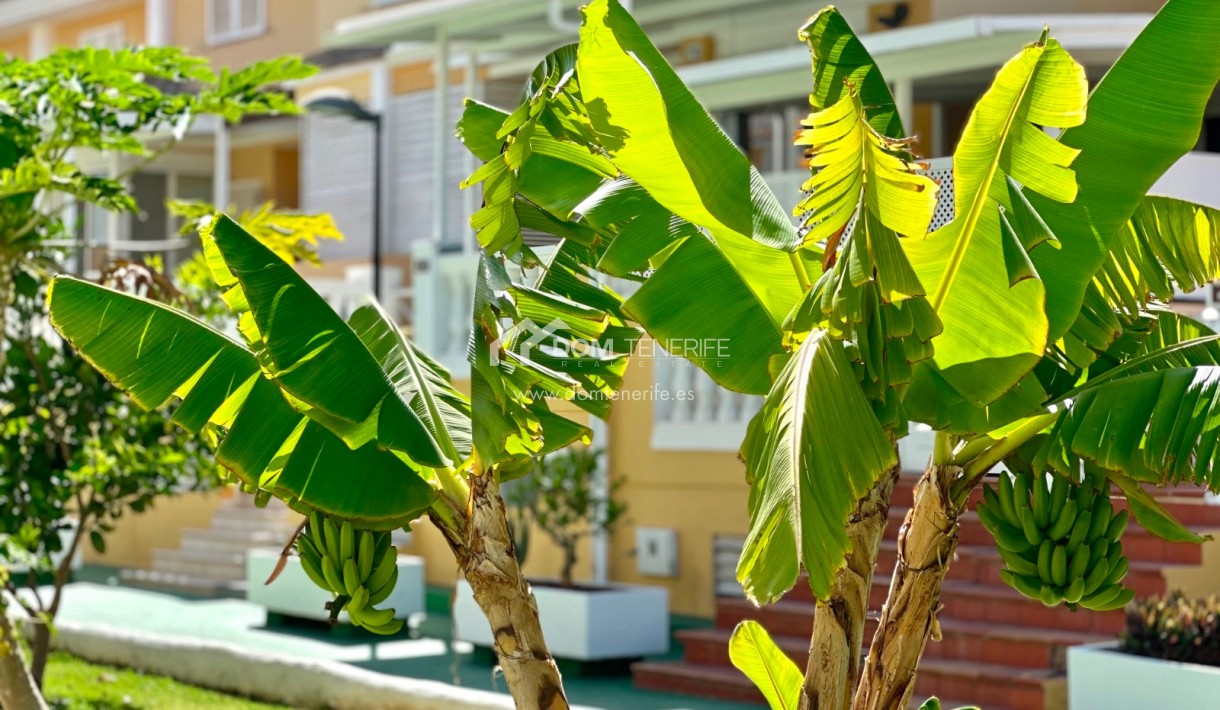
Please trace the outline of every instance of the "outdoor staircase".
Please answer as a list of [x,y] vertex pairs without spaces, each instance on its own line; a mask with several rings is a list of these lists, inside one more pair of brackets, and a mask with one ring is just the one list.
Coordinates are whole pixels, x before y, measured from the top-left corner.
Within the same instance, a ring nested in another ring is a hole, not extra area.
[[[963,516],[957,555],[948,572],[942,595],[943,608],[939,616],[942,640],[928,643],[920,666],[915,695],[918,701],[937,695],[948,709],[973,703],[989,710],[1061,710],[1066,707],[1066,648],[1074,645],[1115,639],[1126,621],[1122,610],[1100,613],[1047,607],[1026,598],[1004,584],[999,577],[1001,562],[990,536],[972,511]],[[683,646],[682,662],[638,662],[631,667],[636,687],[731,700],[764,703],[762,696],[729,662],[728,643],[733,629],[741,620],[754,619],[766,627],[779,647],[804,670],[806,664],[814,608],[812,594],[803,579],[779,602],[758,609],[742,597],[717,596],[715,623],[712,628],[679,631],[676,636]],[[1166,592],[1165,568],[1175,566],[1198,566],[1202,561],[1201,545],[1164,542],[1131,523],[1122,542],[1132,565],[1125,582],[1140,596]],[[892,499],[886,536],[880,552],[869,607],[878,611],[885,600],[896,558],[897,533],[911,504],[916,475],[903,475]],[[1206,503],[1201,492],[1179,490],[1172,496],[1159,496],[1159,500],[1186,525],[1196,530],[1220,530],[1220,505]],[[866,646],[875,630],[875,620],[869,620],[865,635]],[[1115,499],[1116,508],[1126,504]]]
[[225,500],[214,512],[210,528],[187,528],[182,531],[180,547],[176,549],[155,549],[150,570],[123,570],[121,579],[132,584],[203,596],[244,596],[246,585],[245,561],[248,550],[267,547],[281,548],[300,523],[301,517],[275,498],[264,508],[255,507],[252,496],[239,494]]

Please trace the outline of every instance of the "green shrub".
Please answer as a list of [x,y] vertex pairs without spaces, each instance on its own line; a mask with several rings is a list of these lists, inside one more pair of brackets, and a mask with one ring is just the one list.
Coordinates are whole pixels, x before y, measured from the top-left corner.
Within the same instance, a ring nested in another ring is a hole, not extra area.
[[1127,627],[1121,637],[1121,650],[1135,655],[1214,666],[1220,666],[1220,602],[1214,594],[1204,598],[1189,598],[1177,590],[1166,595],[1137,600],[1127,607]]

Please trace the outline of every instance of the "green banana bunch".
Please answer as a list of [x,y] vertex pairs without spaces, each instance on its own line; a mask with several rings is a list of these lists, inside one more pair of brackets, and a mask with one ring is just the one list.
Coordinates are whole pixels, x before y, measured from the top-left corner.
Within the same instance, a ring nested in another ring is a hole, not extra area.
[[1078,607],[1101,611],[1122,608],[1134,597],[1134,592],[1120,584],[1130,566],[1119,541],[1128,521],[1128,510],[1114,512],[1108,495],[1089,484],[1077,484],[1057,475],[1050,475],[1049,486],[1045,475],[1024,471],[1016,474],[1001,474],[995,487],[983,485],[984,501],[976,507],[980,520],[994,538],[1005,567],[999,572],[1004,582],[1026,596],[1052,607],[1064,602],[1073,611]]
[[304,571],[317,586],[338,595],[331,609],[345,609],[352,623],[377,634],[392,635],[401,630],[404,621],[394,618],[395,609],[377,609],[376,605],[386,600],[394,588],[398,579],[397,550],[391,545],[390,532],[356,531],[348,520],[340,523],[315,511],[310,514],[308,524],[295,543]]

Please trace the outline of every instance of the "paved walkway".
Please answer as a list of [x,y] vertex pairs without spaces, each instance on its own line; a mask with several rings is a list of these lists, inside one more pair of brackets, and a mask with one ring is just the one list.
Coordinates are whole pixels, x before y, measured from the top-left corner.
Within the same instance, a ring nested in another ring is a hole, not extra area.
[[[451,618],[434,610],[412,635],[385,640],[367,633],[303,623],[268,625],[264,608],[238,599],[200,599],[115,585],[108,571],[92,569],[77,577],[90,580],[72,583],[65,592],[60,618],[80,624],[109,627],[235,643],[245,648],[336,661],[387,674],[436,680],[474,688],[504,692],[503,678],[494,678],[489,655],[472,651],[468,644],[451,642]],[[626,673],[581,673],[579,668],[565,669],[565,685],[573,703],[611,710],[757,710],[757,706],[705,700],[678,695],[648,692],[635,689]],[[679,649],[675,647],[670,657],[678,658]]]

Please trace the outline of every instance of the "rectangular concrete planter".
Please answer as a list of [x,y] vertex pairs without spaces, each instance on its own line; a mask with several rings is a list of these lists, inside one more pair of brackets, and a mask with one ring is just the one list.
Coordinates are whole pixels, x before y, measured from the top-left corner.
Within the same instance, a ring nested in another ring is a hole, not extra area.
[[[324,605],[333,599],[333,594],[316,586],[302,568],[299,557],[291,556],[284,570],[271,585],[264,584],[277,562],[281,551],[277,549],[258,549],[249,551],[246,564],[247,600],[263,606],[269,611],[295,617],[322,621],[330,617]],[[395,618],[404,619],[425,613],[424,559],[418,557],[399,554],[398,561],[399,576],[395,589],[378,608],[395,608]],[[339,621],[348,624],[347,614],[341,611]]]
[[[667,652],[669,647],[668,590],[659,587],[613,584],[598,590],[569,589],[535,584],[532,588],[538,604],[541,624],[551,654],[558,658],[586,661],[636,658]],[[459,579],[453,608],[456,639],[491,649],[494,640],[488,622],[475,601],[469,583]]]
[[1069,707],[1073,710],[1143,710],[1147,708],[1196,708],[1215,707],[1220,694],[1220,668],[1216,667],[1154,659],[1120,652],[1116,641],[1068,648],[1068,679]]

